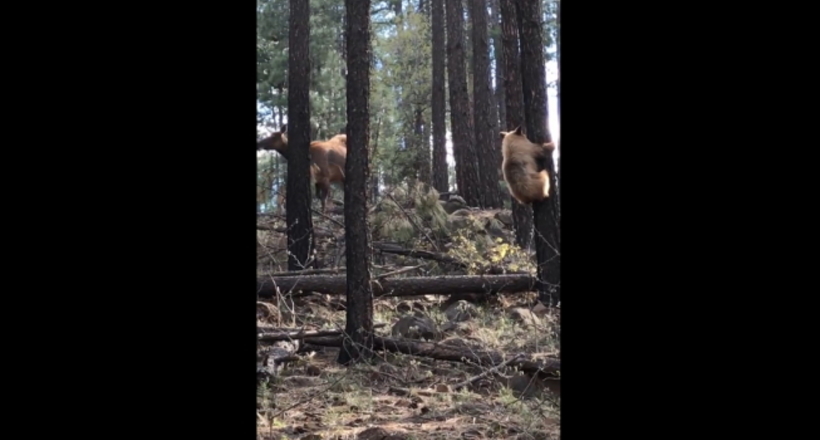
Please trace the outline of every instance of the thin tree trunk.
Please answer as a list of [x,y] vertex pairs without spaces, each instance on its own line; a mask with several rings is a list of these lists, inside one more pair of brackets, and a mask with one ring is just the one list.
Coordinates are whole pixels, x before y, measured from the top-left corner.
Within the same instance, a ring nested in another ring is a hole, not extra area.
[[[558,116],[560,119],[560,88],[561,66],[561,27],[561,2],[557,0],[557,10],[556,14],[557,16],[556,23],[557,21],[556,41],[557,51],[556,49],[557,67],[558,73],[556,83],[556,107],[558,111]],[[559,160],[560,162],[560,155]]]
[[[556,102],[557,118],[560,126],[560,108],[561,110],[560,101],[561,89],[560,85],[561,71],[561,47],[560,43],[561,39],[560,37],[561,33],[561,2],[557,0],[556,21],[557,28],[556,33],[556,44],[557,48],[556,53],[557,68],[556,91]],[[559,150],[558,162],[556,168],[556,181],[559,188],[560,188],[560,165],[561,159],[560,152]],[[560,224],[560,200],[559,202],[559,222]]]
[[[379,170],[376,169],[371,171],[370,179],[371,183],[370,198],[371,203],[376,204],[379,192]],[[375,131],[370,151],[371,158],[375,157],[378,147],[379,137],[381,130],[381,125],[382,117],[381,113],[377,118]],[[373,163],[372,159],[370,163]]]
[[418,181],[430,186],[430,176],[429,163],[430,163],[428,147],[425,145],[423,135],[423,126],[424,122],[423,117],[423,109],[418,106],[414,109],[413,124],[413,152],[415,155],[415,161],[414,165],[416,177]]
[[416,109],[416,131],[418,135],[418,142],[417,147],[419,155],[418,159],[419,175],[419,180],[425,184],[425,190],[432,186],[431,173],[430,143],[429,138],[429,123],[424,118],[424,111],[421,107]]
[[506,110],[504,80],[504,66],[503,47],[501,35],[501,18],[499,4],[499,0],[490,0],[492,29],[494,50],[495,74],[495,97],[497,102],[498,114],[498,125],[495,131],[501,131],[498,129],[503,129],[506,122]]
[[456,165],[458,191],[469,206],[481,206],[480,187],[480,178],[474,139],[472,113],[469,102],[465,63],[464,36],[464,16],[461,0],[446,1],[447,43],[447,62],[452,140]]
[[[520,125],[525,124],[518,44],[518,27],[515,0],[500,0],[500,10],[502,17],[502,33],[504,68],[504,80],[506,111],[506,119],[504,131],[509,131]],[[531,246],[533,229],[533,214],[530,206],[521,204],[510,196],[516,238],[516,242],[520,247],[527,249]]]
[[[522,85],[526,123],[526,134],[531,141],[538,144],[551,141],[551,137],[546,125],[548,119],[544,46],[543,41],[543,27],[541,21],[541,0],[517,0],[520,43],[521,47]],[[555,168],[552,155],[548,155],[546,163],[551,185],[549,196],[545,201],[533,203],[536,255],[538,266],[538,276],[540,281],[539,292],[539,300],[547,306],[555,306],[560,300],[560,248],[557,200],[559,196],[555,182]]]
[[345,166],[344,203],[347,278],[346,336],[337,361],[344,365],[372,356],[373,318],[372,289],[371,285],[367,206],[367,186],[369,174],[368,146],[370,125],[369,111],[371,50],[370,37],[370,0],[346,0],[347,26],[348,67],[347,88],[348,154]]
[[287,185],[286,214],[288,229],[288,270],[304,270],[315,246],[311,211],[310,170],[309,148],[311,127],[310,117],[309,85],[311,80],[309,42],[309,0],[290,0],[290,15],[288,75],[288,122],[287,126],[289,149]]
[[502,161],[500,145],[497,134],[495,120],[497,120],[496,107],[492,92],[490,73],[487,8],[486,0],[471,0],[471,10],[473,53],[473,89],[475,116],[474,121],[475,145],[480,172],[482,191],[482,208],[502,208],[500,182],[501,177],[500,170]]
[[432,169],[433,185],[438,192],[449,192],[448,166],[446,159],[446,127],[445,112],[446,108],[445,87],[445,53],[446,47],[445,40],[444,11],[443,0],[432,0],[432,83],[432,124],[433,150]]

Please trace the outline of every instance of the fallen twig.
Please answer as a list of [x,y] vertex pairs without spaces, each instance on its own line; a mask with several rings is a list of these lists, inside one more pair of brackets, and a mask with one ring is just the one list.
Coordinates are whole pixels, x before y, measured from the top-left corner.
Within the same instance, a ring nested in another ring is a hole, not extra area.
[[[331,336],[343,334],[343,330],[318,330],[316,331],[304,331],[282,332],[259,333],[258,338],[259,342],[273,342],[287,340],[294,340],[314,337]],[[373,328],[380,328],[387,325],[384,323],[373,324]]]
[[346,268],[342,267],[340,268],[332,268],[310,269],[306,269],[294,271],[287,271],[272,273],[268,276],[275,277],[288,277],[309,275],[330,274],[336,274],[340,273],[345,272]]
[[452,386],[452,390],[456,391],[487,376],[496,372],[510,364],[518,361],[525,357],[521,354],[517,354],[511,358],[501,363],[496,366],[466,380],[458,383]]
[[[391,386],[387,389],[393,393],[402,396],[408,396],[412,394],[412,391],[408,388]],[[434,394],[431,390],[425,390],[417,389],[415,393],[421,396],[426,396],[428,397]]]
[[387,277],[396,275],[412,271],[418,269],[422,267],[422,265],[415,266],[409,266],[405,267],[392,271],[381,274],[375,277],[374,279],[382,279]]

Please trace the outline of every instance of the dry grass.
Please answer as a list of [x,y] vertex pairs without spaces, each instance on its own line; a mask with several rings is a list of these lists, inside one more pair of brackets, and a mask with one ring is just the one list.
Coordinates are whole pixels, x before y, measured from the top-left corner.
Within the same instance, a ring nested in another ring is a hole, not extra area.
[[[317,347],[317,351],[299,361],[287,364],[279,376],[259,385],[259,439],[280,439],[301,438],[313,433],[323,439],[355,439],[360,432],[372,427],[380,427],[400,438],[411,439],[490,438],[559,439],[559,401],[556,395],[544,390],[539,381],[510,371],[483,379],[458,391],[452,391],[452,385],[474,376],[489,368],[379,352],[373,362],[357,364],[348,368],[336,364],[338,349]],[[496,350],[508,353],[554,353],[557,345],[546,322],[535,327],[518,324],[504,311],[514,302],[531,302],[509,294],[495,306],[477,306],[479,314],[448,334],[447,339],[459,341],[462,346]],[[296,315],[304,317],[296,324],[319,328],[344,327],[344,313],[313,300],[296,301]],[[418,298],[409,301],[392,298],[376,299],[374,307],[375,321],[389,324],[376,332],[387,335],[400,314],[396,309],[411,302],[422,303],[428,307],[427,315],[441,325],[446,319],[433,302]],[[410,389],[410,395],[403,395],[395,389]],[[285,321],[280,325],[291,326],[294,321]],[[529,382],[530,390],[522,389]]]

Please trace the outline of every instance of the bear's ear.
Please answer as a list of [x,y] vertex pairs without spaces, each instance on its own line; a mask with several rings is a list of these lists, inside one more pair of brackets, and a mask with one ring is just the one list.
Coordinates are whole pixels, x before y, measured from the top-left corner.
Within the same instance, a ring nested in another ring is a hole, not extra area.
[[543,146],[546,150],[551,152],[554,151],[556,146],[555,146],[554,142],[546,142],[548,143],[544,143]]
[[508,132],[501,131],[500,133],[500,137],[503,139],[508,133]]
[[518,135],[522,135],[522,127],[523,126],[519,125],[513,131],[514,134]]

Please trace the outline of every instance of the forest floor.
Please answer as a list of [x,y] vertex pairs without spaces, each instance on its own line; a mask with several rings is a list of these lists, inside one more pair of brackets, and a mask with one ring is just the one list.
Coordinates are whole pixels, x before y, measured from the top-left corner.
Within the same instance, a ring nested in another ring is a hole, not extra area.
[[[260,384],[258,391],[258,438],[267,440],[290,439],[455,439],[558,439],[560,385],[555,381],[540,381],[523,374],[509,371],[502,375],[491,375],[459,390],[452,390],[453,385],[475,376],[489,368],[406,355],[378,352],[373,362],[344,367],[336,363],[339,348],[314,347],[298,361],[287,363],[278,375]],[[549,328],[551,319],[538,313],[514,312],[518,308],[527,309],[534,301],[534,295],[502,295],[491,303],[468,306],[472,315],[444,334],[443,344],[495,350],[510,354],[523,353],[556,356],[556,342]],[[409,309],[420,310],[438,323],[447,323],[448,319],[441,309],[445,303],[438,303],[429,296],[412,299],[376,298],[374,306],[375,323],[387,323],[375,333],[389,337],[391,324]],[[301,300],[287,317],[300,316],[299,322],[284,323],[316,328],[331,328],[344,325],[344,313],[324,298]],[[268,316],[261,324],[269,325],[279,317]]]
[[[338,348],[300,344],[297,359],[283,364],[281,371],[260,381],[257,389],[258,439],[348,440],[471,439],[560,439],[560,381],[542,379],[509,369],[493,373],[456,390],[454,386],[487,371],[492,367],[377,351],[375,359],[345,367],[337,364]],[[459,260],[460,264],[379,252],[373,254],[371,277],[402,272],[391,276],[473,275],[501,269],[503,273],[524,272],[534,274],[534,253],[514,246],[510,210],[483,211],[440,200],[437,192],[407,196],[395,192],[376,203],[370,214],[371,241],[393,242],[407,249],[422,249]],[[374,298],[374,318],[377,336],[420,339],[405,321],[421,315],[434,336],[426,339],[467,352],[471,350],[494,350],[510,357],[522,353],[530,357],[560,358],[560,318],[539,305],[534,291],[496,295],[430,295]],[[258,316],[259,327],[314,330],[339,330],[345,327],[344,295],[316,295],[259,301]],[[264,277],[287,270],[283,214],[268,214],[259,216],[259,277]],[[324,268],[337,268],[336,275],[345,274],[343,210],[313,217],[317,236],[317,255]],[[260,354],[269,349],[270,343],[259,343]]]

